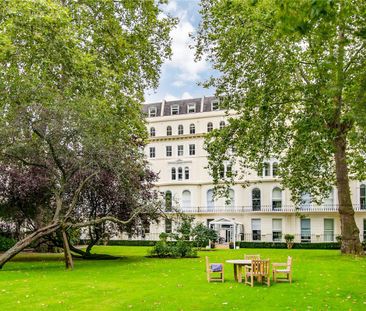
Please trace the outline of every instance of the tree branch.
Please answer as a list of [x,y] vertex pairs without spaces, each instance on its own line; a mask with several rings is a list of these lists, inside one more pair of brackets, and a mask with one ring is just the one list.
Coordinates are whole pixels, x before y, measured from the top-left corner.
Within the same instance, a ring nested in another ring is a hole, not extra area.
[[302,67],[303,66],[298,65],[297,68],[298,68],[298,72],[303,80],[307,85],[310,85],[310,83],[306,76],[304,71]]
[[107,216],[93,220],[85,222],[76,223],[74,224],[70,223],[66,223],[65,226],[71,228],[79,228],[88,226],[95,225],[103,223],[107,221],[110,221],[115,223],[124,225],[130,223],[137,215],[141,213],[142,209],[138,210],[127,220],[125,221],[119,219],[112,216]]
[[60,160],[57,156],[54,148],[50,140],[45,137],[45,136],[41,134],[41,132],[36,129],[32,123],[32,128],[35,134],[43,140],[45,140],[51,152],[52,157],[56,165],[60,170],[62,173],[64,179],[66,179],[66,172],[62,165],[61,161]]
[[354,61],[354,60],[360,52],[364,49],[365,45],[365,43],[363,43],[360,47],[351,57],[349,61],[346,65],[344,71],[345,72],[347,72],[349,68],[352,64]]
[[27,161],[20,157],[12,154],[6,153],[3,154],[6,156],[11,157],[20,161],[24,164],[28,166],[34,166],[43,168],[47,169],[49,168],[45,165],[37,163]]
[[75,193],[70,204],[70,206],[68,210],[65,215],[65,220],[67,219],[74,208],[76,204],[80,193],[84,187],[87,182],[92,178],[97,175],[98,172],[94,172],[82,181],[79,186],[75,192]]

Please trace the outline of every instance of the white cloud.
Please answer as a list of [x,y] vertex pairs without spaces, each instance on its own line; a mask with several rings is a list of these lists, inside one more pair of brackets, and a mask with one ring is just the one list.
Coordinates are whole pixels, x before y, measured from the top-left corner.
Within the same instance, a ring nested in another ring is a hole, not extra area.
[[179,100],[179,98],[170,94],[166,94],[164,97],[164,98],[166,101],[170,101]]
[[181,97],[183,99],[189,99],[193,98],[191,94],[188,92],[184,92]]
[[168,13],[173,13],[177,11],[177,2],[174,0],[172,0],[168,2],[168,4],[163,6],[164,11]]
[[204,60],[195,63],[195,49],[190,47],[194,44],[193,40],[188,36],[194,32],[195,28],[189,20],[187,16],[187,11],[176,8],[175,14],[179,19],[180,21],[176,28],[171,33],[172,39],[172,48],[173,54],[172,59],[166,62],[165,67],[171,67],[178,70],[177,79],[174,81],[175,85],[183,86],[188,82],[196,81],[200,79],[200,73],[201,73],[209,69],[208,63]]

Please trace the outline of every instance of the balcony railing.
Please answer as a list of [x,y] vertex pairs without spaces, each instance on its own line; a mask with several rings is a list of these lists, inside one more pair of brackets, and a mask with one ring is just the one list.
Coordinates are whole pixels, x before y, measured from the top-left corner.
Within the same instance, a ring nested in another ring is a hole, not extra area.
[[[173,209],[173,212],[179,211],[184,213],[193,214],[210,214],[221,213],[225,214],[229,213],[235,213],[239,214],[246,213],[292,213],[333,212],[338,212],[338,205],[323,205],[319,206],[313,205],[309,205],[298,207],[291,205],[285,205],[280,208],[278,207],[274,208],[269,205],[261,205],[259,210],[257,206],[254,208],[251,206],[221,206],[209,207],[205,206],[189,207],[177,207]],[[353,207],[356,212],[366,212],[366,208],[361,208],[360,205],[355,204]]]

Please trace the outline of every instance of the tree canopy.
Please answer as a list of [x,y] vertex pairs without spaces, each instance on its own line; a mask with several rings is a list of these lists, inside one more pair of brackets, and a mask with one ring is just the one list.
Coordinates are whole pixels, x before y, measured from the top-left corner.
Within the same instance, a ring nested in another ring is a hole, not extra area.
[[[37,208],[43,211],[42,225],[0,258],[0,266],[33,241],[58,230],[66,233],[67,228],[84,226],[86,218],[80,208],[89,206],[80,204],[80,195],[90,182],[107,174],[115,181],[114,185],[131,205],[119,204],[125,217],[116,218],[110,215],[86,221],[90,225],[111,219],[125,225],[141,210],[130,210],[148,206],[147,201],[153,197],[149,184],[153,179],[143,155],[143,147],[147,136],[140,105],[145,89],[157,86],[161,64],[171,55],[169,34],[176,21],[162,15],[158,5],[153,1],[82,0],[78,1],[34,0],[5,0],[0,3],[0,161],[2,167],[0,179],[5,186],[9,177],[20,173],[31,179],[32,174],[43,176],[40,180],[47,189],[48,198],[36,198]],[[9,197],[2,197],[2,205],[11,208]]]
[[231,118],[228,127],[212,132],[207,142],[207,149],[209,153],[209,166],[217,183],[221,182],[219,175],[220,166],[223,161],[239,162],[242,174],[251,169],[257,171],[265,159],[276,158],[280,160],[279,172],[283,185],[291,190],[294,202],[299,203],[303,193],[310,193],[313,201],[320,203],[328,194],[333,185],[337,185],[342,228],[342,251],[357,253],[361,252],[358,229],[355,223],[349,188],[349,178],[360,180],[365,179],[366,165],[366,140],[364,135],[366,128],[366,2],[359,0],[353,1],[337,0],[314,1],[302,0],[298,1],[282,0],[230,1],[201,0],[202,20],[196,38],[198,51],[197,58],[206,57],[220,73],[206,82],[207,86],[215,87],[222,108],[228,111],[235,111],[236,116]]

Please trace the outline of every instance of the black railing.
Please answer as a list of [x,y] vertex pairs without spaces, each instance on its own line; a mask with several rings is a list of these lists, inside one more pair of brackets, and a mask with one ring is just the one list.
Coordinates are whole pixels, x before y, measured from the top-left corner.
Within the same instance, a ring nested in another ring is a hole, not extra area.
[[[338,212],[338,205],[321,205],[320,206],[314,205],[298,206],[290,205],[286,205],[279,207],[273,208],[272,205],[264,205],[252,207],[253,206],[219,206],[209,207],[205,206],[189,207],[177,207],[173,209],[173,211],[166,210],[166,212],[171,212],[173,213],[179,211],[185,213],[195,214],[216,213],[264,213],[268,212],[273,213],[296,213],[319,212]],[[356,204],[352,206],[356,212],[362,211],[366,212],[366,209]]]

